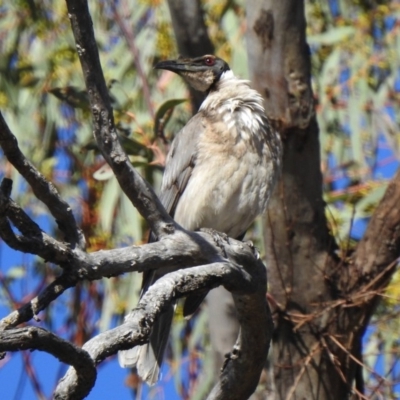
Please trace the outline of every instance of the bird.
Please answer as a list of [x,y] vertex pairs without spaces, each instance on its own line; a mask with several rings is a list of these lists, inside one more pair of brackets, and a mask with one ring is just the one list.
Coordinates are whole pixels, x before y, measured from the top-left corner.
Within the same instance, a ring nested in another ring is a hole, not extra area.
[[[185,229],[195,231],[205,227],[241,240],[245,233],[256,217],[264,212],[280,172],[282,153],[282,145],[279,133],[271,125],[266,115],[262,96],[250,86],[250,82],[236,77],[226,62],[215,55],[205,55],[200,57],[169,60],[159,62],[154,68],[175,72],[195,89],[206,94],[205,98],[198,111],[178,133],[173,140],[167,157],[161,186],[160,199],[163,205],[177,223]],[[158,381],[163,357],[167,343],[175,306],[171,305],[155,322],[150,336],[149,343],[119,352],[119,362],[122,367],[136,367],[139,375],[148,385],[154,385]],[[184,306],[184,315],[192,314],[207,294],[189,296]],[[144,273],[141,296],[165,271],[156,271]]]

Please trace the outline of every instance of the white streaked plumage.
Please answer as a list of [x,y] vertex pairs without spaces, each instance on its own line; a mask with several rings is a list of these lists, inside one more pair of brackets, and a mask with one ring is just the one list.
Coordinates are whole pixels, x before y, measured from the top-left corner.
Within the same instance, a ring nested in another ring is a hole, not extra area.
[[[183,228],[190,230],[197,230],[201,228],[211,228],[235,238],[242,236],[255,218],[264,211],[279,173],[282,148],[278,133],[270,126],[265,114],[262,97],[250,87],[249,82],[235,77],[225,62],[217,57],[208,55],[194,59],[170,60],[158,64],[158,68],[168,69],[178,73],[194,88],[208,93],[197,114],[193,116],[175,138],[167,158],[160,198],[166,209]],[[119,359],[121,366],[128,367],[136,366],[139,374],[147,383],[153,384],[157,382],[173,314],[172,305],[155,321],[150,339],[150,343],[130,350],[119,352]],[[168,271],[164,270],[144,274],[143,293],[155,281]],[[187,298],[184,309],[190,316],[204,297],[194,295]]]
[[[212,228],[223,232],[232,237],[237,237],[243,234],[256,217],[264,211],[276,179],[280,164],[281,146],[279,138],[269,125],[265,115],[262,97],[254,90],[250,88],[248,81],[239,79],[230,70],[222,74],[215,88],[202,103],[198,115],[203,113],[205,118],[212,122],[217,129],[204,129],[198,138],[196,164],[204,166],[214,173],[206,174],[199,168],[194,168],[186,187],[176,207],[175,216],[176,221],[187,229],[194,230],[203,227]],[[163,181],[162,192],[167,191],[175,178],[176,172],[169,169],[170,161],[169,157]]]

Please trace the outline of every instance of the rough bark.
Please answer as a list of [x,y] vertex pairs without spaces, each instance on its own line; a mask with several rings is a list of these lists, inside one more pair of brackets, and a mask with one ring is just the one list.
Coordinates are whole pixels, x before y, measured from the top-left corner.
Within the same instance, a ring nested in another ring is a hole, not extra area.
[[246,1],[248,24],[247,40],[251,77],[254,85],[264,96],[268,115],[280,129],[284,143],[284,155],[282,176],[265,216],[265,241],[270,285],[271,301],[275,309],[275,326],[273,346],[273,381],[268,384],[270,391],[266,396],[272,399],[296,399],[341,400],[347,398],[351,392],[360,359],[361,339],[377,300],[376,292],[384,287],[393,272],[395,261],[400,254],[399,233],[400,214],[397,205],[399,201],[399,173],[394,179],[370,223],[367,232],[350,259],[340,259],[335,253],[336,245],[327,228],[322,193],[318,133],[318,127],[313,112],[313,101],[310,83],[310,55],[305,39],[304,2],[297,0],[278,1]]

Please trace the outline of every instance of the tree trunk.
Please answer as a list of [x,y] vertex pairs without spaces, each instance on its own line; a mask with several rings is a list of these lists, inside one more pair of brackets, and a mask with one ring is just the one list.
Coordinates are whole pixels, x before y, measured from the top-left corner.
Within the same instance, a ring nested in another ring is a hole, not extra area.
[[310,82],[310,54],[305,38],[304,1],[294,0],[276,1],[246,1],[248,25],[247,40],[251,78],[255,88],[265,97],[267,114],[281,130],[284,146],[284,153],[282,177],[269,204],[265,219],[265,242],[269,280],[270,294],[275,305],[275,328],[273,348],[273,369],[275,394],[272,398],[283,399],[290,397],[294,399],[345,399],[348,388],[341,379],[321,338],[326,333],[334,311],[326,310],[326,304],[336,299],[329,278],[336,265],[335,244],[327,229],[322,192],[322,176],[320,170],[320,154],[317,123],[313,111],[313,100]]

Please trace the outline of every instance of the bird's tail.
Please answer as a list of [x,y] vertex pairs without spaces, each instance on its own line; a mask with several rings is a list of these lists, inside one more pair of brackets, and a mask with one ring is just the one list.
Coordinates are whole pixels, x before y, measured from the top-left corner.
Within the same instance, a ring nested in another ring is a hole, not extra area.
[[174,307],[172,304],[166,311],[161,314],[155,322],[150,335],[150,342],[141,346],[137,346],[132,349],[119,351],[118,358],[120,366],[124,368],[136,367],[139,375],[147,384],[154,385],[158,380],[165,350],[168,340],[174,312]]

